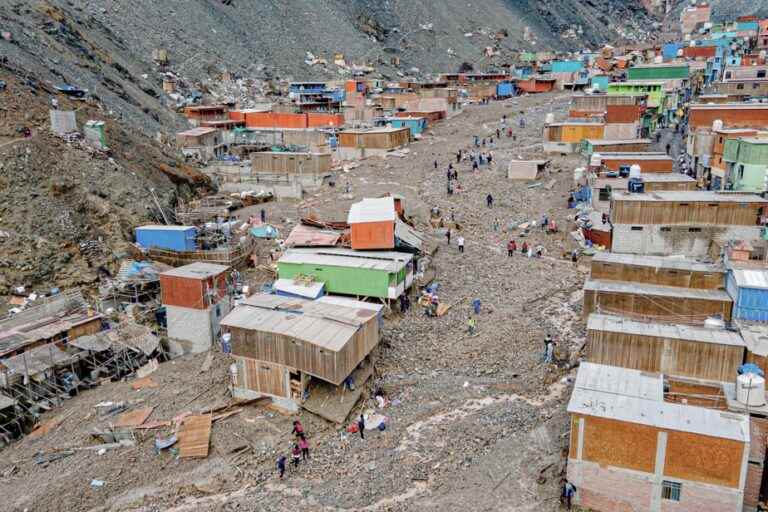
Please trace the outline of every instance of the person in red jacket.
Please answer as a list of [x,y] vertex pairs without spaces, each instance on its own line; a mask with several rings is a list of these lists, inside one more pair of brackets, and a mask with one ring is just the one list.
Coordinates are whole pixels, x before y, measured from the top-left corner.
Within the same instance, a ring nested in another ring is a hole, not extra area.
[[508,242],[507,246],[508,254],[509,257],[512,257],[517,249],[516,241],[513,239]]

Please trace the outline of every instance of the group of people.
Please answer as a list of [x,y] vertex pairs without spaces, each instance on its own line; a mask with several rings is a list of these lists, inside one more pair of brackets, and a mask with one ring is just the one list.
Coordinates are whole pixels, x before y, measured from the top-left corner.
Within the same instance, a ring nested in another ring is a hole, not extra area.
[[[307,461],[309,460],[309,445],[303,425],[301,424],[299,420],[294,420],[292,434],[295,434],[295,441],[291,450],[292,466],[297,469],[302,460]],[[277,460],[277,469],[279,474],[279,478],[283,480],[286,469],[287,457],[282,453]]]
[[[529,258],[535,257],[539,258],[543,256],[545,249],[543,245],[539,244],[534,247],[529,245],[527,241],[523,241],[520,247],[520,252],[522,256],[526,256]],[[510,239],[507,246],[508,257],[513,257],[518,249],[518,245],[515,239]]]
[[[456,239],[457,245],[460,253],[464,252],[465,239],[460,233]],[[446,235],[447,243],[450,247],[452,236],[452,232],[451,228],[447,228]]]

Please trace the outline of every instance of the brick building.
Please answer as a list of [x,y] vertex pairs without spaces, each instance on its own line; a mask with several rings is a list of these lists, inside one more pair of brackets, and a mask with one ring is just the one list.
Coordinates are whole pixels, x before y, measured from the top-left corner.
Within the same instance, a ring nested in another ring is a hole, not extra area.
[[675,387],[661,374],[582,362],[568,407],[571,418],[571,431],[567,473],[568,479],[579,489],[574,500],[578,505],[597,511],[649,511],[742,512],[750,449],[750,425],[748,416],[670,401]]

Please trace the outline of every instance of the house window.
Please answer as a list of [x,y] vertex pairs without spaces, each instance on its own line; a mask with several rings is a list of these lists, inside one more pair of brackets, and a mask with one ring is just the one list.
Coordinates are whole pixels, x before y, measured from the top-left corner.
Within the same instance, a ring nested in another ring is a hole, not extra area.
[[679,203],[679,206],[684,207],[689,206],[689,203]]
[[631,229],[633,231],[643,231],[643,227],[641,226],[632,226]]
[[689,228],[688,232],[689,231],[691,233],[697,233],[702,231],[702,229],[700,228]]
[[756,83],[753,83],[752,86],[753,89],[758,89],[760,84]]
[[725,77],[726,79],[730,79],[732,77],[732,73],[729,71],[725,73]]
[[742,90],[744,89],[744,85],[743,83],[739,83],[738,85],[737,83],[737,90]]
[[662,483],[662,499],[674,501],[680,501],[682,488],[682,484],[677,482],[673,482],[664,480]]
[[758,70],[757,73],[757,78],[766,78],[766,70]]
[[671,227],[665,226],[666,227],[661,227],[660,230],[662,232],[671,232]]

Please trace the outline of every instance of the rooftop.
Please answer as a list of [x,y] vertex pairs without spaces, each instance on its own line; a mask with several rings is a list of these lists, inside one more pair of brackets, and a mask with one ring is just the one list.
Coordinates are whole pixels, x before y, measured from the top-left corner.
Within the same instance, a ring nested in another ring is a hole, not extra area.
[[618,139],[614,140],[608,139],[586,139],[586,143],[587,142],[592,145],[618,145],[641,144],[650,144],[653,142],[649,139]]
[[768,269],[764,270],[752,269],[733,269],[732,272],[736,283],[738,287],[745,288],[759,289],[768,290]]
[[768,110],[768,104],[764,103],[725,103],[721,104],[691,104],[688,109],[695,110],[752,110],[756,109],[763,110]]
[[177,133],[177,136],[188,137],[198,137],[209,134],[217,132],[218,130],[217,128],[209,127],[197,127],[192,129],[185,131]]
[[724,193],[720,193],[713,191],[656,191],[651,193],[635,194],[621,191],[617,191],[612,194],[613,201],[635,201],[658,202],[695,202],[728,203],[768,203],[768,201],[755,194]]
[[706,327],[696,327],[687,325],[652,323],[642,322],[619,316],[598,314],[591,314],[588,320],[587,329],[591,330],[627,334],[631,335],[683,340],[714,344],[745,347],[745,341],[737,332],[721,329],[714,329]]
[[568,405],[568,413],[578,414],[650,426],[661,429],[687,432],[711,437],[735,440],[741,442],[749,442],[750,436],[748,416],[688,405],[664,402],[664,380],[662,375],[635,370],[594,364],[585,362],[580,365],[575,386]]
[[703,289],[697,289],[636,283],[590,279],[585,282],[584,287],[584,291],[598,291],[612,293],[629,293],[639,295],[643,295],[667,297],[682,299],[689,299],[710,300],[728,302],[732,301],[731,297],[723,290]]
[[383,306],[366,303],[350,299],[336,297],[331,301],[326,301],[321,298],[315,301],[301,298],[261,294],[257,294],[250,297],[222,320],[221,325],[282,335],[301,340],[331,351],[338,352],[354,337],[360,327],[378,315]]
[[412,260],[412,255],[405,253],[390,251],[363,252],[340,248],[295,248],[287,251],[280,259],[278,263],[311,264],[358,268],[384,271],[391,273],[397,272],[404,267]]
[[[604,152],[598,154],[604,160],[616,160],[620,159],[625,160],[663,160],[674,161],[674,159],[670,157],[665,153],[659,152]],[[680,176],[688,176],[680,174]],[[669,172],[664,174],[670,174]]]
[[192,226],[170,225],[144,225],[136,228],[136,230],[140,230],[147,229],[157,231],[186,231],[196,229],[196,227]]
[[187,278],[194,279],[205,279],[217,276],[227,271],[230,268],[226,266],[200,262],[196,262],[161,273],[162,276]]
[[654,256],[629,254],[621,254],[603,251],[596,253],[593,257],[593,262],[612,263],[626,265],[671,269],[678,270],[687,270],[696,272],[715,273],[724,273],[725,269],[720,265],[709,263],[702,263],[686,258]]
[[384,197],[382,198],[364,198],[362,201],[352,204],[350,208],[347,222],[350,224],[373,222],[394,222],[396,218],[394,197]]

